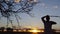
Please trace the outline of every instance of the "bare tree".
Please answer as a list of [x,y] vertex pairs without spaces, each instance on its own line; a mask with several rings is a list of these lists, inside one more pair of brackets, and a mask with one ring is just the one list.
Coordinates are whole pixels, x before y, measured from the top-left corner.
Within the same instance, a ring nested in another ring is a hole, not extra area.
[[[36,1],[38,0],[0,0],[0,10],[1,16],[8,18],[7,19],[7,28],[8,26],[8,21],[10,21],[12,25],[12,19],[11,21],[10,16],[12,16],[14,14],[16,18],[18,25],[19,27],[19,23],[18,18],[20,19],[20,15],[19,17],[18,13],[25,13],[31,16],[32,16],[30,12],[33,8],[33,6],[34,6],[38,3]],[[18,7],[18,8],[17,9],[17,7]]]

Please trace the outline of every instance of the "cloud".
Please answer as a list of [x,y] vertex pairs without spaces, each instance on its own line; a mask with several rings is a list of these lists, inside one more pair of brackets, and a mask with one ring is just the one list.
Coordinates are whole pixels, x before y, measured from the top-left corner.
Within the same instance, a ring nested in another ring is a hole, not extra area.
[[56,5],[51,8],[56,9],[59,7]]
[[34,0],[34,2],[37,2],[37,0]]
[[48,7],[45,3],[41,3],[40,6],[44,8],[48,8]]
[[40,5],[44,7],[45,5],[45,3],[41,3]]

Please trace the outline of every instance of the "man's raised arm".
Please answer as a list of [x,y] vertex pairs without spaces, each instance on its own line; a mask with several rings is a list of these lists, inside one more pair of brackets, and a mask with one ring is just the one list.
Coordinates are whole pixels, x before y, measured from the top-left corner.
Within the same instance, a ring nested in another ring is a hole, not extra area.
[[44,18],[47,16],[45,16],[41,18],[44,23],[46,20]]

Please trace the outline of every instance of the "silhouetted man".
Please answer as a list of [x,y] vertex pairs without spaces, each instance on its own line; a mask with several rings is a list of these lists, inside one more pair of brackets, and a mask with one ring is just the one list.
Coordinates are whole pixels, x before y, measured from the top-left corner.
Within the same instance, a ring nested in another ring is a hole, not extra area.
[[51,16],[47,15],[43,17],[42,16],[42,20],[44,24],[44,33],[47,34],[53,34],[52,31],[52,25],[57,23],[53,21],[50,21],[50,17]]

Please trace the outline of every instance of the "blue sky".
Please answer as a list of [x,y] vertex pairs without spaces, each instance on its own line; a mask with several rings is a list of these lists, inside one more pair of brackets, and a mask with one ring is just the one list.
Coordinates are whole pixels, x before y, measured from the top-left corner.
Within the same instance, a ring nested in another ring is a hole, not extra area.
[[[29,16],[29,15],[24,13],[20,14],[18,15],[20,15],[22,19],[18,21],[20,21],[20,26],[25,27],[31,27],[44,28],[44,25],[41,20],[41,17],[47,15],[48,14],[49,15],[60,16],[60,0],[37,0],[41,2],[40,3],[34,6],[32,11],[30,12],[35,16],[33,17]],[[60,26],[59,28],[60,24],[60,18],[55,17],[57,18],[53,17],[51,17],[51,20],[57,22],[57,24],[55,25],[53,25],[53,29],[60,29]],[[14,25],[18,25],[17,24],[15,20],[15,17],[13,23]],[[5,22],[5,17],[4,19],[3,17],[1,21]],[[3,25],[7,23],[5,23],[1,23],[2,25],[0,26],[5,26]]]
[[[30,26],[33,27],[44,28],[44,25],[41,20],[41,17],[47,15],[47,14],[50,15],[55,15],[53,16],[57,15],[55,16],[60,16],[60,3],[59,5],[60,1],[60,0],[40,0],[41,3],[40,3],[35,6],[34,7],[32,11],[30,12],[33,13],[35,17],[31,17],[27,15],[26,14],[22,15],[23,20],[21,20],[21,23],[24,23],[22,25]],[[60,18],[53,18],[55,17],[51,18],[51,20],[57,22],[57,24],[55,25],[53,25],[53,29],[60,29],[60,27],[58,26],[60,26],[59,23],[60,25],[60,20],[59,22]]]

